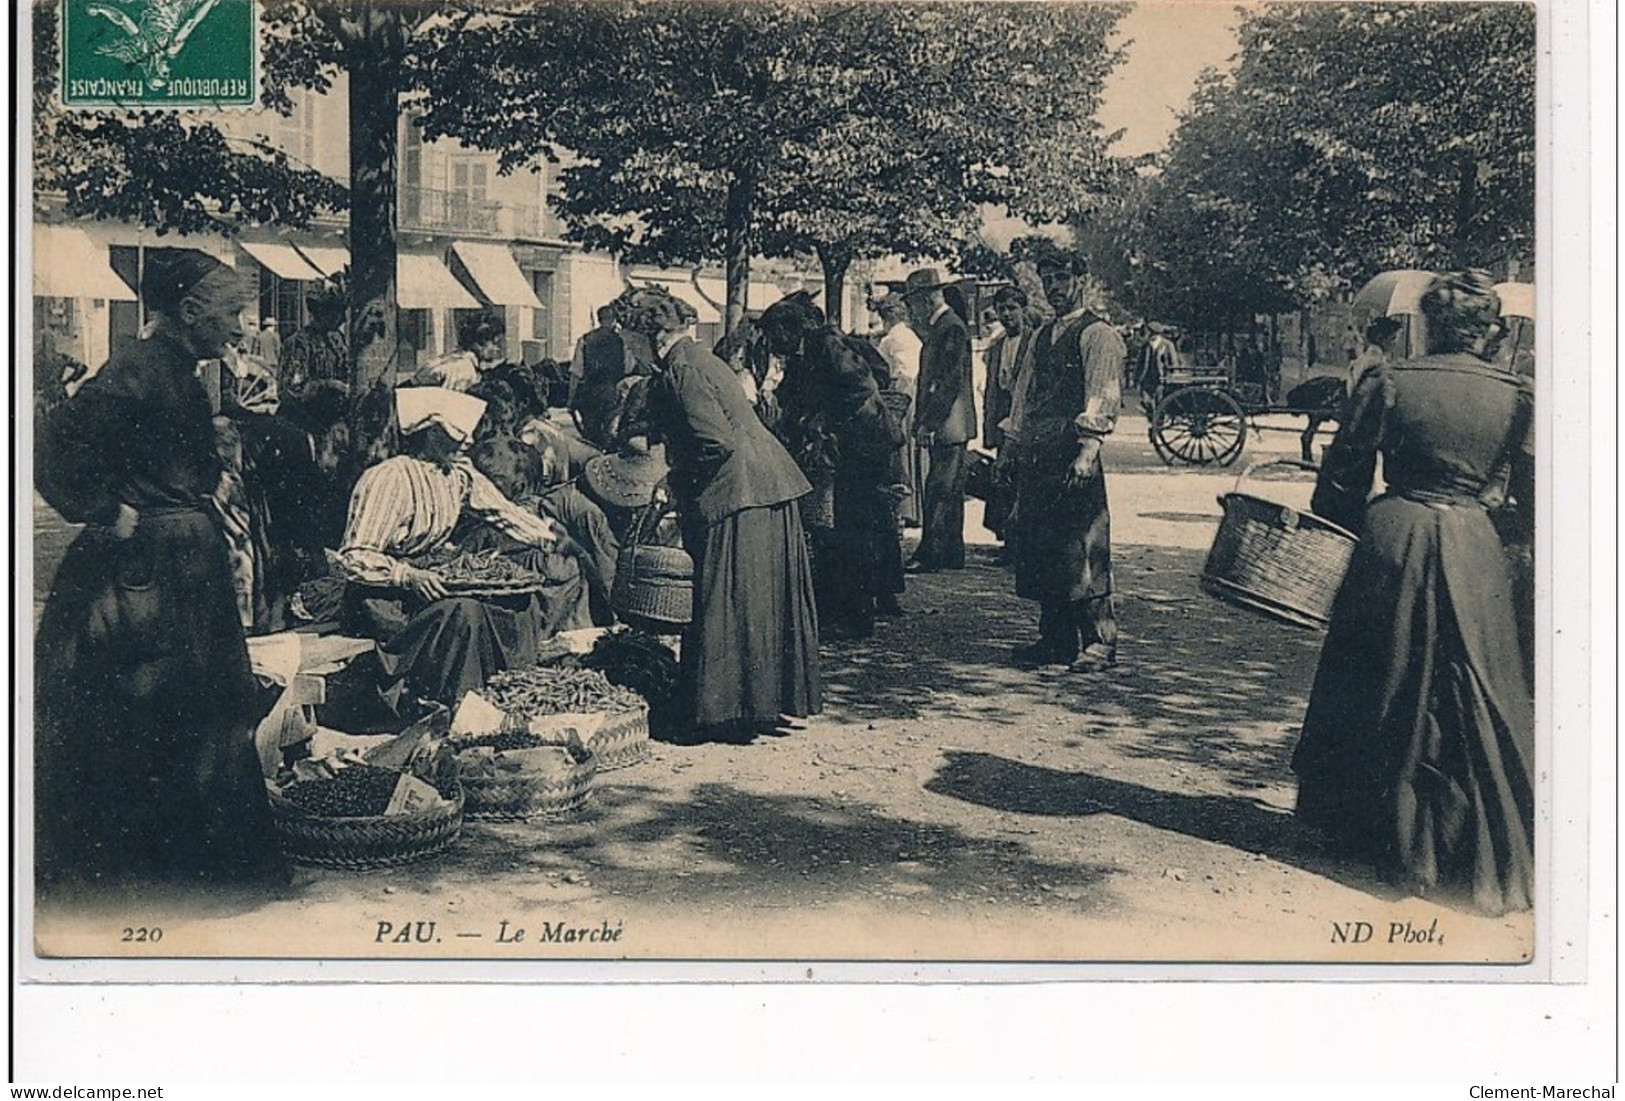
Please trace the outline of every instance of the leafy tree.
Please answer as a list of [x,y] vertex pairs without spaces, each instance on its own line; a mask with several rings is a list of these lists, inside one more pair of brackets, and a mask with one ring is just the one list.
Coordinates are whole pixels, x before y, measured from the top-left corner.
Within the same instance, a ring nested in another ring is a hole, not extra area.
[[915,255],[948,250],[973,232],[978,203],[1003,203],[1018,213],[1055,216],[1086,208],[1108,162],[1095,114],[1103,81],[1120,56],[1104,44],[1123,11],[1122,5],[910,4],[768,0],[727,6],[681,0],[565,0],[472,24],[435,50],[424,117],[427,135],[454,134],[470,145],[499,151],[507,171],[568,148],[560,210],[576,240],[639,260],[667,263],[722,259],[727,267],[729,324],[742,317],[750,254],[816,254],[824,266],[829,302],[836,303],[851,261],[893,250]]
[[1380,269],[1494,263],[1533,252],[1535,35],[1533,6],[1513,4],[1362,4],[1282,3],[1242,14],[1238,63],[1229,74],[1204,77],[1155,177],[1102,212],[1095,247],[1121,253],[1133,268],[1118,273],[1118,289],[1142,311],[1184,321],[1233,321],[1353,287]]
[[[146,225],[162,233],[232,232],[247,224],[307,225],[319,212],[343,209],[346,199],[343,186],[267,145],[228,138],[218,127],[191,114],[171,111],[64,111],[59,102],[59,2],[35,2],[32,11],[33,81],[32,102],[35,190],[64,195],[67,213],[75,217],[124,219]],[[267,86],[280,87],[284,77],[278,51],[265,52]]]

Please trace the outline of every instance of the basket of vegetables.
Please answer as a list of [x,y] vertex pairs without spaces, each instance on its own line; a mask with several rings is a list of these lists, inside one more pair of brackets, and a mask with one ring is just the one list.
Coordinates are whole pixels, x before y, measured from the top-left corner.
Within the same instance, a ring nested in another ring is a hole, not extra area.
[[553,742],[548,736],[517,730],[454,739],[459,774],[467,797],[467,814],[471,819],[509,821],[569,818],[578,813],[590,799],[598,766],[595,754],[577,738]]
[[558,666],[503,672],[492,677],[480,694],[503,713],[506,725],[530,730],[538,721],[557,716],[579,717],[577,728],[587,749],[595,756],[598,773],[636,765],[647,757],[649,746],[649,706],[638,692],[614,683],[599,669]]
[[464,795],[454,776],[432,783],[405,771],[356,761],[333,768],[328,776],[309,770],[284,784],[268,784],[273,828],[286,855],[295,862],[322,867],[355,870],[398,866],[435,855],[449,847],[462,831]]

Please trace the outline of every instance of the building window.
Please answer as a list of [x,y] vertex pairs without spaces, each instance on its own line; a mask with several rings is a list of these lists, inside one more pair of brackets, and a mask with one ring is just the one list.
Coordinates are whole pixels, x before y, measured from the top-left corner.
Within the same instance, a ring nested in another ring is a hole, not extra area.
[[405,124],[405,132],[401,155],[402,215],[406,225],[417,225],[422,223],[423,211],[423,144],[420,130],[409,117]]
[[542,345],[540,355],[545,358],[551,356],[551,325],[553,308],[554,272],[536,270],[530,272],[533,290],[537,299],[541,304],[541,308],[532,310],[531,338]]
[[320,99],[305,89],[294,89],[289,92],[293,105],[293,113],[287,117],[278,116],[277,131],[277,145],[291,157],[306,166],[314,167],[316,115]]

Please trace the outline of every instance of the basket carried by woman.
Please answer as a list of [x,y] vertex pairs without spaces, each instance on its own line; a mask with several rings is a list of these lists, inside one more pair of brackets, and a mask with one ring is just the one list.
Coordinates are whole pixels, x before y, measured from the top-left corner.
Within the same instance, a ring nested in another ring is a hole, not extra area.
[[682,548],[657,545],[648,541],[668,510],[666,494],[658,489],[650,503],[634,522],[627,541],[618,554],[611,604],[616,613],[630,622],[648,624],[667,633],[688,624],[692,618],[694,565],[691,556]]
[[1278,465],[1314,471],[1314,465],[1284,458],[1253,464],[1237,480],[1237,490],[1218,497],[1224,515],[1200,576],[1203,590],[1224,600],[1298,626],[1323,628],[1329,621],[1334,598],[1346,572],[1356,541],[1354,534],[1324,518],[1238,491],[1241,483],[1261,469]]

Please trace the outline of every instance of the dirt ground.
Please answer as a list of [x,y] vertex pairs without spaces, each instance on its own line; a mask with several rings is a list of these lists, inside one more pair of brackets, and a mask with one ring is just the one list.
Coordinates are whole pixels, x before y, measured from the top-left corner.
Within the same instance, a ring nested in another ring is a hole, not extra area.
[[[1016,599],[973,509],[966,528],[977,542],[965,571],[910,579],[903,618],[882,624],[873,639],[824,647],[825,711],[800,730],[744,745],[660,746],[644,764],[602,776],[589,813],[571,824],[471,824],[446,855],[408,868],[360,873],[303,870],[286,898],[72,908],[40,914],[36,940],[43,953],[78,955],[527,960],[656,959],[1459,962],[1522,962],[1533,949],[1531,916],[1489,919],[1395,893],[1361,869],[1331,859],[1293,822],[1290,760],[1317,658],[1320,636],[1217,603],[1196,582],[1220,512],[1214,496],[1231,488],[1239,471],[1166,470],[1145,447],[1144,422],[1128,417],[1108,450],[1123,664],[1105,675],[1020,671],[1007,663],[1009,648],[1034,637],[1037,609]],[[1297,425],[1289,422],[1249,445],[1247,461],[1297,452]],[[1274,482],[1262,495],[1301,505],[1309,486]],[[163,928],[161,943],[129,943],[125,929]]]

